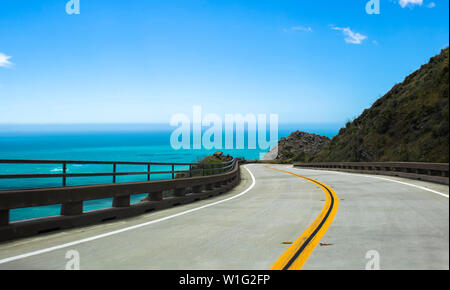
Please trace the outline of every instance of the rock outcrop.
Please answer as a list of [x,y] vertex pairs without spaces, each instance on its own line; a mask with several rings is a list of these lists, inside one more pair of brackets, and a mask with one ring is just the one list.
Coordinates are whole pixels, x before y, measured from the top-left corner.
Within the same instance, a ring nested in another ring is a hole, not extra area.
[[222,154],[224,153],[220,151],[213,154],[213,155],[208,158],[211,158],[221,162],[227,162],[233,160],[233,157],[228,154],[226,155]]
[[310,158],[318,153],[325,145],[329,144],[330,140],[328,137],[299,131],[296,131],[289,136],[280,140],[277,147],[273,148],[264,158],[264,160],[279,160],[286,161],[286,160],[298,162],[307,162]]

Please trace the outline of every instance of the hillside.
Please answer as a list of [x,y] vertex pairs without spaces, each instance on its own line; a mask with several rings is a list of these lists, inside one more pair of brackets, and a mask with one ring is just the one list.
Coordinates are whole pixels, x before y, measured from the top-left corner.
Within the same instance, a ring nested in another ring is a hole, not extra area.
[[405,161],[428,162],[449,162],[448,154],[449,150],[449,49],[447,48],[405,79],[402,83],[396,85],[384,96],[375,102],[371,108],[366,110],[355,120],[346,124],[346,127],[341,129],[338,135],[316,155],[310,161],[318,162],[337,161]]

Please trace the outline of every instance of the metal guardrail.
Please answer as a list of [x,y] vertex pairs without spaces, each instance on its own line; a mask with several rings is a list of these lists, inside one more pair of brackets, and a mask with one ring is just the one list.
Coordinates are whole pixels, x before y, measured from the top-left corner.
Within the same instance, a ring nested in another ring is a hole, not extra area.
[[[238,160],[234,159],[231,161],[213,165],[198,163],[156,163],[122,162],[70,161],[18,160],[0,160],[0,163],[41,164],[63,164],[113,164],[113,173],[90,173],[72,174],[63,172],[62,174],[51,174],[51,177],[63,178],[63,186],[57,187],[6,190],[0,191],[0,241],[24,237],[46,232],[108,221],[115,219],[130,217],[156,210],[187,203],[217,195],[227,191],[233,187],[239,182],[240,174]],[[69,177],[88,176],[116,176],[125,174],[132,175],[148,175],[148,180],[140,182],[117,183],[105,184],[74,186],[66,186],[65,179]],[[59,216],[41,218],[22,221],[10,222],[10,210],[15,209],[49,205],[61,205],[61,212]],[[154,172],[115,172],[117,164],[146,165],[172,165],[172,171]],[[86,212],[83,211],[83,201],[113,198],[112,207],[104,209]],[[45,174],[22,174],[12,175],[0,175],[0,178],[43,178],[49,176]],[[148,193],[146,200],[135,204],[130,203],[130,195]],[[171,173],[172,179],[167,180],[149,180],[151,174]],[[190,165],[189,170],[174,170],[177,165]],[[168,191],[173,191],[172,196],[168,197],[163,194]],[[183,173],[184,177],[178,178],[177,173]]]
[[332,170],[349,172],[373,174],[395,176],[403,177],[413,179],[428,181],[445,184],[449,184],[449,163],[425,163],[403,162],[328,162],[326,163],[295,163],[293,167],[309,168],[327,170]]
[[[116,176],[145,175],[147,176],[147,181],[151,181],[151,175],[171,174],[172,179],[176,178],[176,174],[183,173],[187,173],[191,177],[197,172],[201,172],[203,176],[207,173],[223,172],[231,167],[229,166],[233,163],[234,159],[228,162],[221,163],[224,167],[216,168],[213,164],[197,163],[166,163],[144,162],[105,161],[83,161],[39,160],[22,160],[0,159],[0,164],[56,164],[61,165],[62,173],[48,174],[0,174],[0,179],[20,179],[43,178],[62,178],[62,187],[67,187],[67,178],[72,177],[97,177],[112,176],[112,183],[116,183]],[[112,165],[112,172],[94,173],[67,173],[67,165]],[[117,172],[117,165],[143,165],[147,166],[147,171],[139,172]],[[151,171],[151,166],[171,166],[171,171]],[[175,170],[176,166],[189,166],[189,170]],[[193,166],[201,167],[199,169],[193,170]]]

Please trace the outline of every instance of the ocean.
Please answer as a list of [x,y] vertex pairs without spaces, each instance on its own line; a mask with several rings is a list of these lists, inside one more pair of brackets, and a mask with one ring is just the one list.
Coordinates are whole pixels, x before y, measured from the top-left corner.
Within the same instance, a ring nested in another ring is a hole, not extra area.
[[[66,160],[85,161],[124,161],[186,163],[195,162],[217,151],[221,151],[234,157],[240,157],[250,160],[259,159],[262,153],[269,150],[251,149],[224,149],[174,150],[170,144],[171,129],[163,125],[115,125],[54,125],[50,126],[38,125],[0,125],[0,159]],[[0,190],[46,187],[56,187],[61,185],[61,178],[46,178],[44,179],[0,179]],[[306,124],[301,125],[287,124],[279,127],[279,138],[285,137],[295,130],[300,130],[327,136],[331,138],[339,131],[339,124]],[[62,173],[61,165],[17,164],[0,164],[0,174]],[[10,211],[10,221],[15,221],[59,215],[61,206],[56,204],[51,206],[14,209]],[[66,179],[69,186],[92,184],[111,183],[111,177],[74,177]],[[68,165],[67,171],[71,173],[84,172],[111,172],[111,165]],[[84,202],[83,208],[84,212],[106,208],[112,206],[112,198]],[[117,176],[117,182],[145,181],[147,176]],[[118,165],[118,171],[146,171],[146,167],[135,165]],[[147,194],[138,194],[131,197],[131,203],[139,202]],[[171,168],[162,166],[152,166],[152,171],[167,171]],[[152,175],[153,180],[170,178],[170,176],[158,175]],[[183,170],[187,168],[179,167],[175,170]]]

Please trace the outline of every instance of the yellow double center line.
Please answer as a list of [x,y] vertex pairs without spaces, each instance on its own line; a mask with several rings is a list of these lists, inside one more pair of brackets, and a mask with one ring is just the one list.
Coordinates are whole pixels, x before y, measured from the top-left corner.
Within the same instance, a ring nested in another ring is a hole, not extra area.
[[291,172],[265,166],[266,168],[285,173],[307,180],[315,184],[325,192],[326,196],[326,200],[325,205],[319,215],[306,231],[300,236],[272,266],[270,270],[300,270],[304,265],[312,252],[325,234],[332,222],[336,214],[339,204],[338,198],[335,192],[328,186],[320,182],[313,179],[296,174]]

